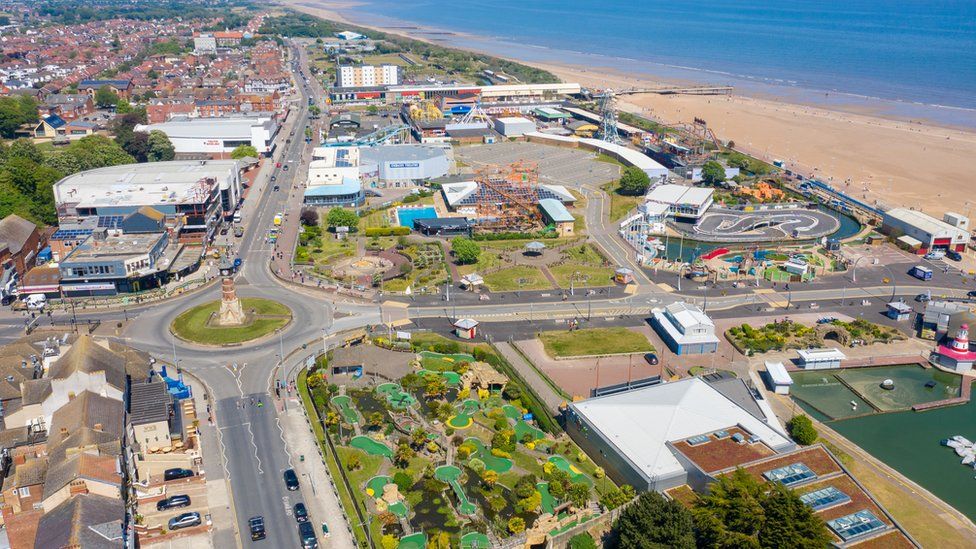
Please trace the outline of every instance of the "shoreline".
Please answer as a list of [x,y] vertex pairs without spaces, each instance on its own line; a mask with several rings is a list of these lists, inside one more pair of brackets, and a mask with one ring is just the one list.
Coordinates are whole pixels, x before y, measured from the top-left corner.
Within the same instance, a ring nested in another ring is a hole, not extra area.
[[[914,207],[939,217],[947,210],[969,215],[976,201],[962,183],[971,179],[971,159],[976,157],[976,132],[915,119],[911,121],[885,115],[860,105],[845,109],[767,98],[760,95],[740,95],[738,90],[730,96],[662,96],[651,94],[624,96],[617,100],[620,109],[668,123],[688,122],[694,117],[704,118],[720,139],[735,141],[736,148],[767,161],[783,159],[788,168],[820,179],[857,198],[882,207]],[[458,48],[503,58],[550,71],[562,80],[598,88],[627,88],[691,82],[622,70],[609,66],[586,66],[569,63],[528,61],[516,55],[499,54],[483,47],[457,46],[457,40],[485,43],[485,38],[409,24],[390,26],[363,24],[342,13],[364,5],[355,1],[279,0],[282,5],[318,17],[448,47]],[[545,47],[520,45],[523,53],[529,50],[550,51]]]

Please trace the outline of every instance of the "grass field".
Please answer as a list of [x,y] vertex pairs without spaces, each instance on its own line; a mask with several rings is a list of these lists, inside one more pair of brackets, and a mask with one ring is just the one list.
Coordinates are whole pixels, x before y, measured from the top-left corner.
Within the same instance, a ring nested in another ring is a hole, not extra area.
[[552,357],[566,357],[624,353],[653,352],[654,348],[645,336],[639,332],[620,327],[596,328],[569,331],[552,331],[539,333],[539,338],[542,342],[548,355]]
[[211,315],[219,310],[220,302],[215,301],[196,306],[182,313],[173,321],[171,328],[176,335],[183,339],[203,344],[218,345],[244,342],[269,334],[286,325],[291,318],[291,311],[285,306],[277,302],[261,298],[241,298],[241,305],[245,312],[253,311],[257,317],[252,320],[250,324],[242,326],[222,327],[206,326]]
[[550,271],[558,283],[560,287],[567,289],[571,287],[571,278],[576,275],[575,281],[572,286],[576,288],[606,286],[610,284],[615,269],[607,267],[566,263],[561,265],[550,267]]
[[610,197],[611,201],[610,210],[610,221],[617,221],[621,219],[630,211],[640,204],[643,198],[640,196],[627,196],[618,193],[619,185],[619,181],[614,181],[601,187]]
[[539,290],[551,288],[551,285],[544,275],[537,269],[525,266],[515,266],[517,267],[506,268],[484,276],[485,284],[493,291]]

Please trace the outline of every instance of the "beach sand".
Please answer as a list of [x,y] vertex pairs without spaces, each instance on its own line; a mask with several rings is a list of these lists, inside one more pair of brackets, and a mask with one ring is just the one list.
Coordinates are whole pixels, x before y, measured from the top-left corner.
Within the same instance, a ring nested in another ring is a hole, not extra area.
[[[695,117],[704,118],[720,140],[733,140],[737,148],[768,161],[779,159],[798,172],[818,178],[867,203],[895,207],[901,206],[919,208],[939,218],[947,210],[970,216],[976,203],[976,133],[915,121],[909,122],[872,116],[868,113],[856,114],[739,95],[723,96],[691,96],[643,94],[619,97],[618,104],[621,109],[644,115],[666,123],[689,122]],[[624,89],[636,87],[651,87],[665,83],[607,68],[528,63],[553,72],[565,82],[578,82],[587,87]],[[355,4],[351,2],[326,2],[278,0],[298,10],[332,20],[350,22],[339,13]],[[422,36],[411,35],[408,29],[370,28],[422,40]]]

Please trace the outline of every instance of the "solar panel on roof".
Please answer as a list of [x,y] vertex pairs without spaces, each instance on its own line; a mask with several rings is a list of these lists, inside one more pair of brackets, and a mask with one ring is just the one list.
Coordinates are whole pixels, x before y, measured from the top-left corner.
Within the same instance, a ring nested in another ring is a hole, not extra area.
[[762,473],[767,480],[780,482],[785,486],[790,486],[809,479],[815,478],[818,476],[803,463],[797,463],[786,466]]
[[111,215],[109,216],[100,216],[98,219],[98,227],[103,228],[118,228],[122,222],[124,216],[120,215]]
[[705,443],[709,441],[709,437],[706,435],[700,435],[689,438],[686,442],[690,445],[693,446]]
[[882,529],[886,528],[886,525],[869,510],[866,509],[834,520],[827,521],[828,526],[839,536],[845,541]]
[[850,497],[835,487],[831,486],[823,489],[817,490],[800,496],[800,500],[814,511],[819,511],[826,508],[846,503],[851,501]]

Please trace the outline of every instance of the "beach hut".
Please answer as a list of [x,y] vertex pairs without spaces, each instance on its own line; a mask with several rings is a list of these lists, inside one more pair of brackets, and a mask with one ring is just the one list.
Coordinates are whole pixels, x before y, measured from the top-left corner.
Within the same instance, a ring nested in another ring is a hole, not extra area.
[[476,331],[479,324],[478,322],[472,319],[459,319],[452,324],[455,329],[455,333],[459,338],[466,339],[474,339],[476,336]]
[[537,241],[533,241],[525,244],[525,254],[541,255],[546,246],[544,243]]
[[897,321],[904,321],[909,319],[913,311],[913,307],[902,301],[898,301],[896,302],[891,302],[887,303],[887,309],[886,316]]

